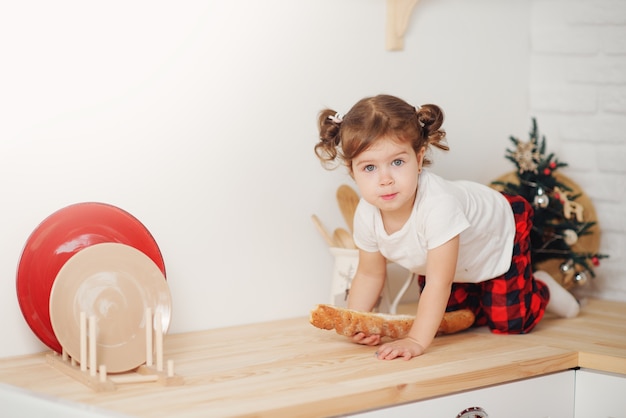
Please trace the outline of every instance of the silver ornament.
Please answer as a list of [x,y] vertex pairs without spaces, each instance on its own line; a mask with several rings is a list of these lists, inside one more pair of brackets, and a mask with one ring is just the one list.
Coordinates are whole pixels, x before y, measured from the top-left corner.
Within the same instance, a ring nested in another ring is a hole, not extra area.
[[576,285],[580,286],[585,285],[588,281],[588,276],[586,272],[582,271],[575,274],[573,279]]
[[538,187],[537,191],[537,195],[534,197],[533,202],[536,207],[542,208],[546,208],[549,204],[549,198],[541,187]]
[[574,264],[573,260],[569,259],[571,260],[569,260],[565,262],[560,265],[560,271],[563,273],[567,273],[572,269]]

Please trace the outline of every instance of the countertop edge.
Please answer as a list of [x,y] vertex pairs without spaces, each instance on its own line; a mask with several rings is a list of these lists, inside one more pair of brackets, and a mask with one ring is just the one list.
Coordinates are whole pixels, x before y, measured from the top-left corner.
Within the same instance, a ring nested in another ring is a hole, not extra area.
[[[404,381],[376,388],[358,390],[350,394],[340,390],[341,395],[327,397],[304,403],[299,403],[255,412],[254,417],[295,417],[342,416],[436,398],[513,382],[577,368],[579,357],[577,352],[548,346],[537,346],[536,349],[543,352],[547,350],[550,354],[540,354],[534,357],[520,359],[487,368],[477,368],[473,371],[449,375],[444,378],[436,377],[411,382],[407,376]],[[311,411],[310,415],[303,411]]]

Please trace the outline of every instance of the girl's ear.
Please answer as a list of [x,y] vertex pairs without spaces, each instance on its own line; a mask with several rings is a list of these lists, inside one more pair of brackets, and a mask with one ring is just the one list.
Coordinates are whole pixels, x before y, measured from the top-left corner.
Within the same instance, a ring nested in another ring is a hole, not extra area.
[[423,165],[426,149],[425,147],[422,147],[419,152],[416,153],[418,168],[418,172],[421,172],[423,167]]

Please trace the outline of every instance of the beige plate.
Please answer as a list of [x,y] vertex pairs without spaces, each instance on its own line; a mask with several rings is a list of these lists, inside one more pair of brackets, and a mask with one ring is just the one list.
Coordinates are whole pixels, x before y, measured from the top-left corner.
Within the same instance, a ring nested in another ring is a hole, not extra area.
[[80,362],[80,313],[85,312],[87,318],[95,315],[97,330],[96,338],[97,346],[96,358],[98,366],[104,364],[108,372],[114,373],[132,370],[146,362],[146,308],[151,308],[153,313],[160,312],[162,319],[162,328],[164,335],[169,327],[171,312],[171,295],[164,276],[156,264],[142,252],[128,245],[117,243],[104,243],[91,246],[80,251],[70,258],[62,267],[56,277],[50,295],[50,316],[54,332],[61,345],[72,358]]

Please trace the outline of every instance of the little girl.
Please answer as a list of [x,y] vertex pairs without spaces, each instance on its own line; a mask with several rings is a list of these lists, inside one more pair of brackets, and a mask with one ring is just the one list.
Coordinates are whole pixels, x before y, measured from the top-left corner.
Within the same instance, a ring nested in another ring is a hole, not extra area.
[[[362,197],[354,217],[354,240],[359,250],[359,264],[349,292],[348,309],[370,312],[381,294],[386,276],[387,261],[392,261],[419,275],[422,289],[414,322],[408,337],[382,344],[377,351],[377,358],[387,360],[401,357],[407,360],[424,353],[434,339],[445,312],[466,308],[471,309],[477,317],[474,326],[487,325],[494,333],[517,334],[530,332],[541,319],[552,294],[554,311],[561,316],[574,317],[578,312],[578,304],[574,297],[545,272],[531,272],[530,233],[533,209],[524,198],[500,193],[484,185],[467,181],[448,181],[425,169],[431,162],[426,155],[430,146],[448,151],[442,126],[444,117],[441,109],[432,103],[416,108],[395,96],[381,95],[360,100],[343,116],[328,108],[319,114],[320,140],[315,147],[316,156],[325,164],[342,161],[355,181]],[[367,345],[379,345],[382,337],[358,333],[351,338],[354,342]]]

